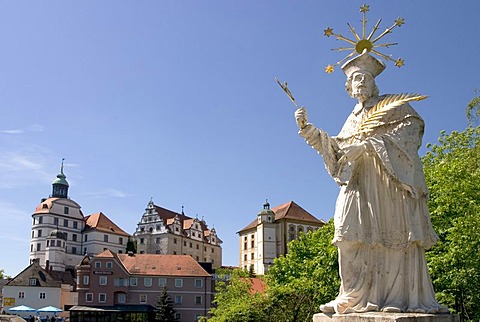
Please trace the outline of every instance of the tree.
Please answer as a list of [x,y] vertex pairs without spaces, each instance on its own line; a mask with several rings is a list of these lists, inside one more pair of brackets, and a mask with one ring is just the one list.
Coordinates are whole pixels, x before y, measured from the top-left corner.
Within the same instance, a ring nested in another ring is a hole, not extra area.
[[131,252],[135,254],[136,254],[137,250],[137,248],[136,241],[132,241],[129,236],[126,246],[126,251],[127,253]]
[[432,222],[440,240],[427,254],[430,272],[438,300],[461,315],[462,319],[479,321],[480,315],[480,259],[478,255],[480,250],[480,231],[477,226],[480,221],[480,127],[474,127],[473,122],[478,114],[480,103],[479,96],[470,102],[467,112],[469,123],[468,127],[462,132],[455,131],[449,134],[442,130],[437,144],[427,146],[430,150],[423,158],[424,170],[430,193],[429,208],[431,215]]
[[314,232],[309,232],[300,236],[300,238],[289,243],[289,253],[275,260],[274,264],[269,270],[267,274],[268,294],[275,304],[279,320],[286,321],[311,321],[313,314],[318,312],[320,305],[334,299],[338,292],[340,282],[338,274],[338,261],[337,248],[331,244],[334,233],[333,218],[323,227]]
[[265,277],[266,287],[266,294],[254,293],[250,288],[248,271],[242,270],[237,270],[232,273],[229,280],[217,284],[217,293],[214,301],[215,307],[210,310],[211,317],[209,321],[214,322],[237,321],[244,322],[254,321],[258,322],[283,321],[288,322],[311,321],[312,315],[319,310],[319,305],[331,300],[337,295],[339,284],[337,250],[331,243],[334,230],[332,219],[328,224],[316,231],[301,235],[299,239],[288,243],[289,251],[287,255],[276,259]]
[[173,307],[173,303],[169,295],[168,294],[167,289],[168,288],[164,287],[161,294],[158,299],[155,308],[156,308],[155,321],[162,321],[164,322],[177,321],[175,315],[175,310]]
[[5,273],[4,269],[0,269],[0,279],[5,279],[3,278],[8,279],[10,278],[10,276],[3,274]]
[[267,320],[264,314],[264,309],[267,304],[265,298],[262,294],[251,292],[251,285],[247,282],[249,278],[249,274],[246,270],[238,269],[225,272],[217,272],[218,278],[216,285],[216,292],[212,307],[209,312],[212,317],[207,321],[214,322],[225,322],[229,321],[240,322],[260,322]]

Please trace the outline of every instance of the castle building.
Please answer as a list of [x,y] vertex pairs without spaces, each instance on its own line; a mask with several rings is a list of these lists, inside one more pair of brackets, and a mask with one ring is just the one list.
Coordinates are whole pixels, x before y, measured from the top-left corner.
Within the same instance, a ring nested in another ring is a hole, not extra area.
[[137,254],[158,254],[181,255],[189,255],[198,262],[202,262],[211,263],[213,268],[217,268],[221,266],[222,262],[222,240],[217,236],[215,228],[209,229],[205,220],[186,216],[183,212],[180,214],[156,205],[151,200],[147,206],[133,235],[137,245]]
[[270,205],[267,201],[263,206],[263,210],[258,213],[257,218],[248,225],[239,231],[240,267],[247,270],[250,270],[259,275],[264,275],[272,264],[275,258],[288,253],[288,242],[298,238],[300,234],[315,230],[325,225],[325,222],[316,218],[294,202],[292,201],[270,209]]
[[29,259],[31,263],[35,262],[47,270],[71,271],[74,276],[75,267],[83,258],[85,254],[92,255],[107,249],[120,253],[125,252],[128,239],[130,235],[117,226],[105,214],[101,213],[84,216],[78,203],[68,197],[69,184],[63,171],[63,162],[61,170],[52,184],[52,195],[48,198],[43,198],[32,215],[32,223]]

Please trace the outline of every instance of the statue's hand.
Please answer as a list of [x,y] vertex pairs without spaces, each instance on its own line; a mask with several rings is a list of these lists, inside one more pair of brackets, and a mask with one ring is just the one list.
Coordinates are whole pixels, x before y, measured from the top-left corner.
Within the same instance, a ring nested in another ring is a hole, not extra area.
[[359,158],[362,154],[366,152],[367,148],[367,142],[363,141],[365,142],[357,143],[353,144],[344,148],[339,151],[340,155],[342,155],[339,161],[341,163],[349,161],[354,161]]
[[297,125],[301,131],[306,125],[308,121],[307,116],[307,112],[305,107],[300,107],[302,108],[298,108],[295,112],[295,118]]

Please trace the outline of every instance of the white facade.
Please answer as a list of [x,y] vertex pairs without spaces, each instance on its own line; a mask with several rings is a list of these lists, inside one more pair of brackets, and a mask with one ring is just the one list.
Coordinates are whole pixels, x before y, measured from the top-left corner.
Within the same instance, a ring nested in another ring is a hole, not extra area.
[[257,214],[257,219],[239,232],[240,263],[240,267],[259,275],[264,275],[277,257],[284,255],[288,252],[288,242],[299,237],[300,234],[315,230],[326,224],[322,221],[317,219],[293,202],[289,202],[271,209],[268,203],[264,203],[264,209]]
[[[8,309],[15,306],[24,305],[32,307],[36,309],[51,305],[59,308],[60,302],[61,287],[45,287],[23,286],[10,286],[6,285],[3,289],[4,299],[8,299],[8,303],[13,305],[4,306],[5,311],[8,312]],[[11,303],[13,298],[13,304]],[[28,317],[29,313],[26,314]],[[35,313],[31,313],[32,315]]]
[[137,243],[137,254],[160,254],[183,255],[189,255],[198,262],[203,262],[210,263],[214,269],[222,265],[222,240],[217,236],[215,228],[209,229],[205,220],[186,216],[183,212],[180,214],[155,205],[151,200],[145,210],[134,234],[134,238]]
[[[84,217],[79,206],[75,201],[64,198],[49,198],[43,200],[37,207],[33,215],[31,242],[30,245],[30,262],[37,260],[45,268],[48,259],[49,266],[56,270],[65,270],[68,266],[73,267],[78,264],[82,257],[81,250],[82,252],[82,231],[85,226]],[[68,238],[65,240],[55,239],[57,231],[62,232]],[[52,246],[53,239],[56,240]]]
[[89,216],[84,216],[78,203],[68,198],[68,183],[62,167],[61,173],[57,175],[57,179],[52,184],[52,196],[42,199],[32,215],[32,221],[30,252],[29,257],[30,263],[37,262],[44,268],[61,271],[70,270],[74,272],[76,266],[82,259],[85,254],[92,255],[110,249],[118,253],[126,252],[126,246],[129,235],[122,230],[101,213],[97,213]]

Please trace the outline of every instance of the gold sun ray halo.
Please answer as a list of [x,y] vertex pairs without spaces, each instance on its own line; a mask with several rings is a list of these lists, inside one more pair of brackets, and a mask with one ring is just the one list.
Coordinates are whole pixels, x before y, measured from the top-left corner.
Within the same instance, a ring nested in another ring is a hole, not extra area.
[[352,51],[345,58],[332,65],[328,64],[325,70],[328,74],[333,73],[335,67],[341,64],[354,55],[363,53],[365,50],[382,58],[388,61],[393,61],[397,67],[402,67],[405,63],[402,58],[394,59],[389,55],[384,54],[378,51],[377,48],[388,48],[391,46],[397,45],[397,43],[376,43],[386,35],[392,32],[395,27],[400,27],[405,23],[403,18],[398,18],[395,20],[393,25],[388,28],[382,33],[372,40],[382,20],[380,18],[367,37],[366,34],[366,28],[367,20],[366,13],[370,10],[369,5],[365,4],[360,7],[360,12],[363,14],[362,19],[362,37],[360,37],[352,26],[348,22],[347,24],[351,32],[355,38],[355,40],[350,39],[340,34],[334,33],[332,28],[328,27],[324,30],[324,36],[328,37],[335,36],[337,40],[342,40],[353,46],[349,47],[342,47],[334,48],[331,50],[344,51]]

